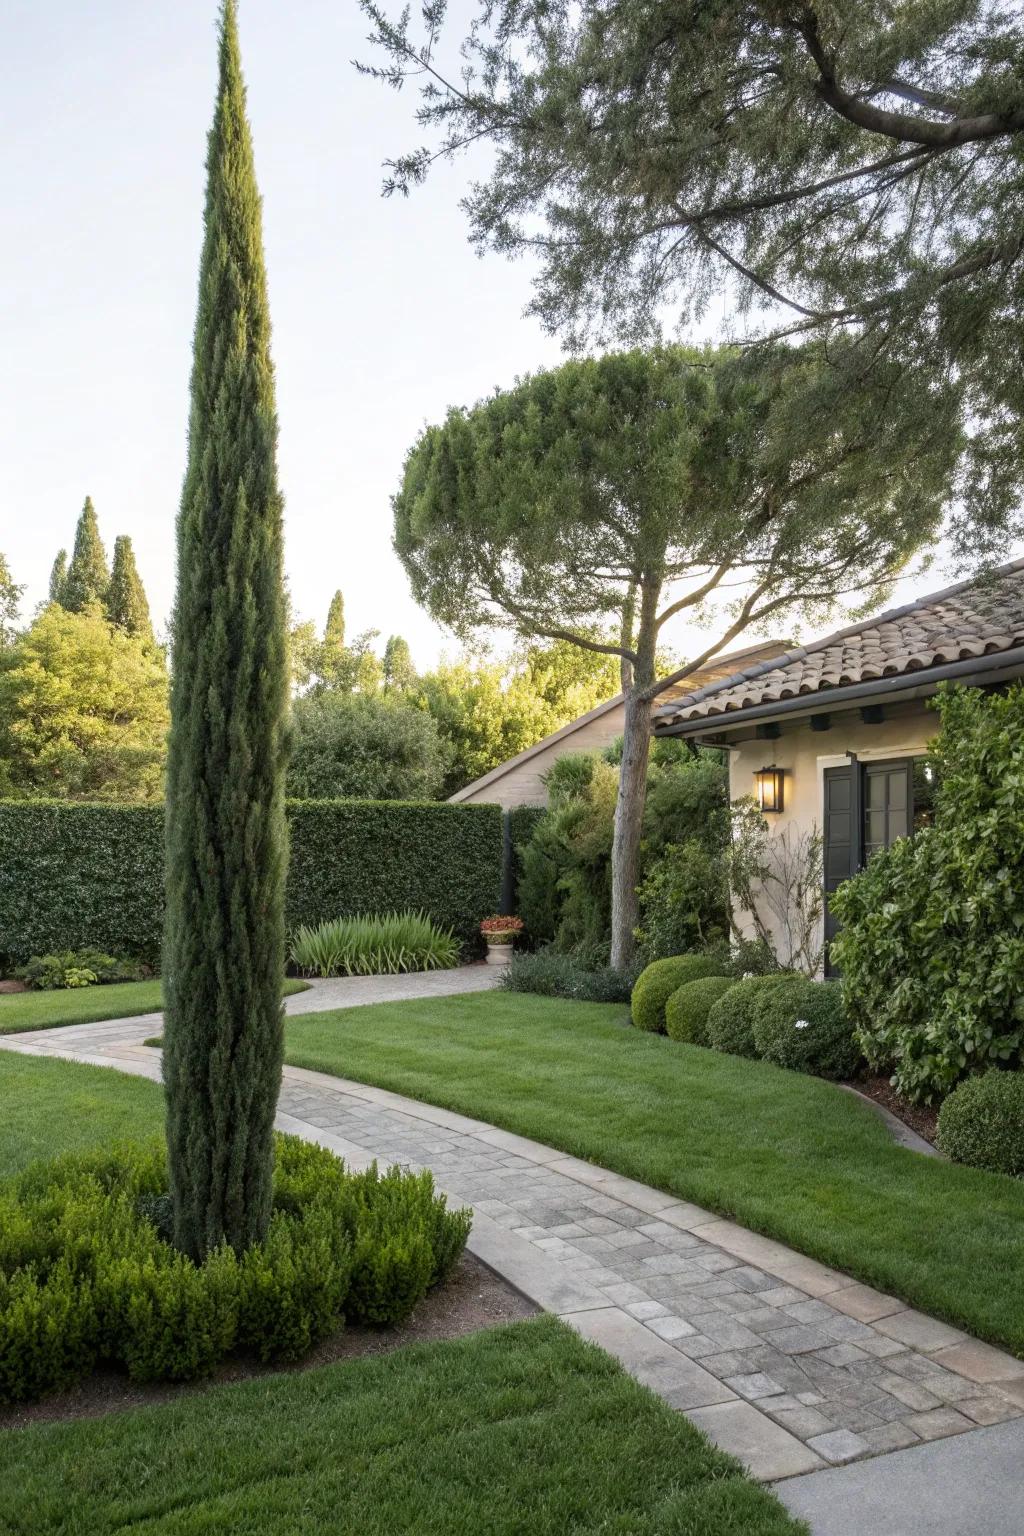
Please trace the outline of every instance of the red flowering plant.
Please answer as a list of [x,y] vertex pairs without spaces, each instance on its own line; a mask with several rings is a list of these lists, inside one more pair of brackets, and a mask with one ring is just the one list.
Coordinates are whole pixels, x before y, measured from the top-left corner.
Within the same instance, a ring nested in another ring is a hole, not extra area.
[[480,922],[480,930],[488,944],[511,944],[517,935],[523,931],[524,924],[521,917],[510,915],[495,915]]

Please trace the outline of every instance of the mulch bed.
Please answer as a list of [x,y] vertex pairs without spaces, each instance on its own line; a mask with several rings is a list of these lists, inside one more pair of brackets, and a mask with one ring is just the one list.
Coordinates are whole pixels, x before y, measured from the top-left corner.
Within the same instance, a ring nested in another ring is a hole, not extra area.
[[885,1076],[867,1076],[851,1085],[881,1105],[924,1139],[934,1145],[936,1138],[938,1106],[910,1104],[899,1096]]
[[113,1371],[99,1372],[77,1386],[39,1402],[0,1408],[0,1429],[15,1429],[33,1424],[101,1417],[114,1412],[168,1402],[229,1383],[291,1371],[301,1371],[330,1363],[391,1352],[414,1342],[446,1340],[536,1315],[538,1309],[471,1255],[465,1254],[450,1279],[419,1305],[408,1322],[399,1328],[379,1332],[360,1327],[342,1328],[298,1364],[285,1367],[264,1365],[239,1356],[226,1361],[212,1377],[201,1382],[138,1384]]

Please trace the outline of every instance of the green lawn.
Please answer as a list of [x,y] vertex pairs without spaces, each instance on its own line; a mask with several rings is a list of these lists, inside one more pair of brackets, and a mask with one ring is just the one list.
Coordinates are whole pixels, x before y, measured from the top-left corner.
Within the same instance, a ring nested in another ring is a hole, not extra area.
[[0,1177],[12,1174],[34,1159],[104,1144],[117,1139],[145,1137],[159,1131],[163,1123],[163,1095],[159,1084],[113,1070],[0,1050]]
[[[415,1346],[387,1355],[215,1389],[166,1405],[67,1424],[0,1431],[0,1531],[8,1536],[109,1536],[137,1525],[159,1536],[447,1536],[696,1536],[800,1536],[804,1528],[675,1413],[625,1375],[610,1359],[550,1318],[478,1334],[454,1343]],[[13,1172],[35,1157],[152,1132],[162,1121],[160,1086],[113,1070],[0,1051],[0,1175]]]
[[806,1530],[670,1409],[555,1320],[545,1318],[478,1334],[454,1343],[412,1346],[392,1354],[218,1389],[169,1405],[60,1426],[40,1426],[0,1434],[0,1529],[12,1536],[108,1536],[130,1529],[184,1536],[514,1536],[795,1536]]
[[[162,985],[159,977],[150,980],[80,988],[20,993],[0,996],[0,1035],[72,1024],[86,1023],[158,1012],[163,1008]],[[288,977],[283,986],[284,995],[309,989],[307,982]]]
[[754,1062],[680,1044],[630,1028],[624,1008],[493,992],[290,1017],[285,1028],[287,1061],[381,1086],[489,1121],[705,1205],[1024,1356],[1024,1182],[962,1168],[900,1149],[870,1108],[830,1084]]

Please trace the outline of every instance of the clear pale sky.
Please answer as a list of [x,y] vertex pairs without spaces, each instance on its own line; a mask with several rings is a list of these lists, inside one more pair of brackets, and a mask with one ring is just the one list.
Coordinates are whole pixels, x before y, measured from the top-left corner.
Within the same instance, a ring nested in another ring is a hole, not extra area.
[[[25,613],[44,597],[52,558],[70,542],[85,494],[93,497],[109,554],[116,534],[130,533],[156,619],[165,624],[173,596],[173,534],[184,461],[188,379],[203,196],[205,143],[214,91],[216,0],[91,0],[5,0],[0,82],[0,195],[5,231],[0,250],[0,545],[17,580],[27,583]],[[521,315],[529,294],[530,268],[470,252],[458,199],[472,164],[438,165],[427,186],[407,201],[380,198],[381,161],[418,141],[412,91],[398,95],[354,73],[350,60],[367,56],[366,26],[353,0],[241,0],[240,28],[264,217],[280,421],[280,476],[286,499],[286,561],[295,614],[322,623],[334,588],[345,592],[349,634],[370,626],[405,634],[421,667],[452,644],[414,603],[390,546],[390,506],[405,453],[423,424],[561,356],[558,343]],[[945,570],[900,587],[898,600],[956,578]]]

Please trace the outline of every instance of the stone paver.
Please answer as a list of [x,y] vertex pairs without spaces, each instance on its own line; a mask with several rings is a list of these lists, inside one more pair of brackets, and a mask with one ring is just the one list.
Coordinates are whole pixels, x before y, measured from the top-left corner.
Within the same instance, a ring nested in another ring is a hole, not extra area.
[[[632,1373],[689,1416],[761,1478],[775,1479],[968,1432],[1024,1416],[1024,1364],[784,1246],[664,1193],[466,1116],[306,1069],[286,1067],[279,1104],[280,1128],[326,1144],[358,1168],[372,1160],[429,1169],[451,1201],[474,1207],[471,1250],[534,1301],[616,1356]],[[159,1054],[140,1043],[160,1028],[151,1016],[2,1037],[0,1048],[98,1063],[159,1078]],[[290,1013],[492,986],[494,971],[472,966],[462,972],[324,983],[286,1000]]]

